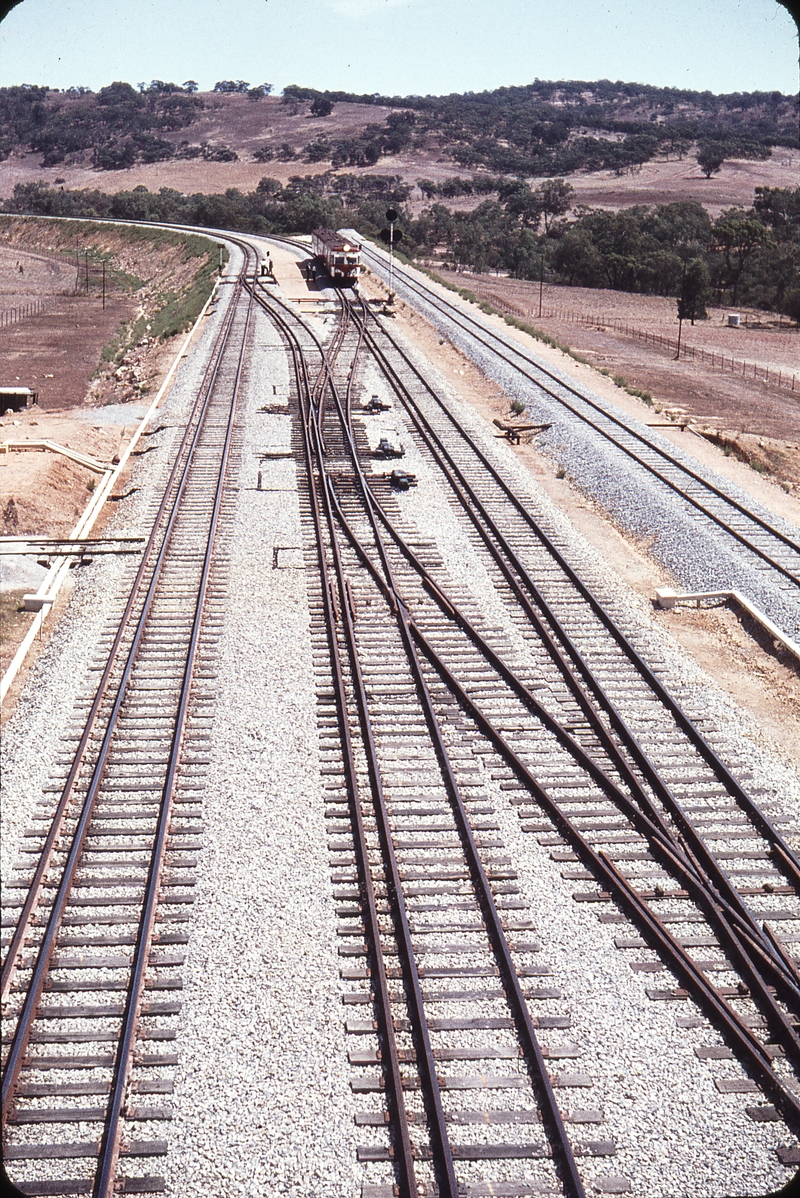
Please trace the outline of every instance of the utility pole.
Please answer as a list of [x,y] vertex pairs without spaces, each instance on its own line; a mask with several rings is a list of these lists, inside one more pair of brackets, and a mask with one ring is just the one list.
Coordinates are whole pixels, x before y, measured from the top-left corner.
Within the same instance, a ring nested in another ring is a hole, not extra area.
[[85,281],[86,291],[87,297],[90,289],[89,276],[89,256],[88,251],[85,251]]
[[102,306],[103,310],[105,309],[106,289],[106,263],[104,258],[102,264]]
[[539,300],[538,318],[542,318],[543,292],[544,266],[546,260],[543,253],[540,262],[540,277]]
[[678,302],[678,311],[679,329],[677,346],[676,361],[680,359],[681,340],[682,332],[682,324],[685,317],[685,292],[686,270],[686,264],[684,261],[683,268],[680,296]]

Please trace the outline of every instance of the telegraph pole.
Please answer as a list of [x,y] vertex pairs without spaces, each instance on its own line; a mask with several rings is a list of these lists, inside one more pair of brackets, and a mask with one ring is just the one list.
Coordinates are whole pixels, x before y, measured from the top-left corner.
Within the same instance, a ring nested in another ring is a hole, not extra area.
[[105,309],[106,289],[106,262],[103,258],[102,265],[102,308]]
[[683,268],[680,295],[678,299],[678,311],[679,329],[677,346],[676,361],[680,359],[682,324],[686,314],[685,286],[686,280],[686,264],[684,261]]
[[544,266],[546,260],[543,253],[540,260],[540,277],[539,300],[538,318],[542,318],[543,292]]

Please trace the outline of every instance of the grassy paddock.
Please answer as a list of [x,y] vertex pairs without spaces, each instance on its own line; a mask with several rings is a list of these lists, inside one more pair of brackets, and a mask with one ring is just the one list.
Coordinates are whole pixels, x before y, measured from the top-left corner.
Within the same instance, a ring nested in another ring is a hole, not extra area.
[[590,364],[587,358],[575,351],[568,345],[559,341],[540,329],[516,317],[502,312],[487,301],[480,298],[468,289],[459,287],[445,279],[436,272],[426,267],[411,263],[420,271],[442,286],[474,304],[484,313],[501,317],[506,324],[524,332],[536,340],[559,350],[566,355],[583,364]]

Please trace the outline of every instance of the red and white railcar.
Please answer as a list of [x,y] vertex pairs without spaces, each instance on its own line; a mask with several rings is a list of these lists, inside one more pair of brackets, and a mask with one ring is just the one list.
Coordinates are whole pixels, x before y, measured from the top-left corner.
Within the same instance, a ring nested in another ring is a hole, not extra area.
[[330,229],[319,228],[312,235],[312,252],[317,260],[324,265],[332,280],[353,284],[357,283],[361,267],[361,244],[356,241]]

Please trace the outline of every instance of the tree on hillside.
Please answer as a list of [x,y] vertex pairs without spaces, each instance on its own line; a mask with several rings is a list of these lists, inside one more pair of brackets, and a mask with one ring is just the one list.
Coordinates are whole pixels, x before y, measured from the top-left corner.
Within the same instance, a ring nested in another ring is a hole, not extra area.
[[755,190],[754,209],[763,223],[769,225],[779,235],[784,235],[794,230],[800,233],[800,188],[786,189],[758,186]]
[[710,178],[712,174],[718,172],[725,160],[725,148],[718,142],[709,142],[701,145],[696,155],[696,159],[706,178]]
[[237,93],[244,94],[248,92],[250,85],[248,82],[241,80],[236,81],[230,80],[223,80],[216,83],[213,89],[214,92],[222,94],[230,94]]
[[259,194],[272,196],[280,192],[282,186],[279,181],[271,177],[266,176],[261,178],[256,189]]
[[656,237],[661,244],[670,246],[685,260],[697,256],[698,250],[707,244],[711,231],[711,221],[706,210],[698,201],[686,200],[658,206],[643,216],[642,223],[644,230]]
[[534,230],[538,228],[543,210],[542,198],[538,191],[534,192],[527,183],[522,180],[517,180],[501,186],[498,193],[499,200],[508,213],[519,218],[523,227]]
[[602,258],[588,229],[572,225],[558,238],[553,260],[556,269],[565,276],[569,285],[590,286],[602,286],[604,280]]
[[334,106],[331,100],[323,96],[319,96],[314,99],[311,105],[310,110],[312,116],[320,118],[329,116],[333,111]]
[[571,206],[574,188],[562,178],[545,180],[533,193],[538,199],[540,210],[544,218],[545,234],[548,230],[550,219],[567,213]]
[[707,265],[700,259],[694,259],[689,263],[684,265],[680,289],[677,298],[677,313],[679,325],[676,360],[680,359],[682,330],[683,320],[690,319],[693,326],[696,319],[707,319],[705,304],[710,294],[710,279]]
[[692,326],[698,320],[707,319],[706,305],[711,296],[710,274],[705,263],[702,259],[696,258],[686,265],[681,284],[681,289],[677,298],[679,321],[690,319]]
[[721,258],[718,262],[718,278],[723,288],[730,287],[733,305],[738,303],[739,286],[746,267],[754,254],[770,240],[769,230],[757,217],[754,212],[739,208],[724,211],[713,225],[714,246]]
[[140,107],[143,102],[132,86],[126,82],[116,81],[100,90],[97,94],[97,104],[102,107],[118,106],[122,105],[132,108]]
[[691,148],[691,141],[685,138],[674,136],[666,139],[662,144],[662,152],[667,160],[672,153],[681,162]]
[[800,326],[800,289],[796,289],[786,296],[784,310],[788,316]]
[[193,94],[197,92],[199,88],[199,86],[197,82],[193,80],[188,80],[183,83],[183,88],[187,93]]

